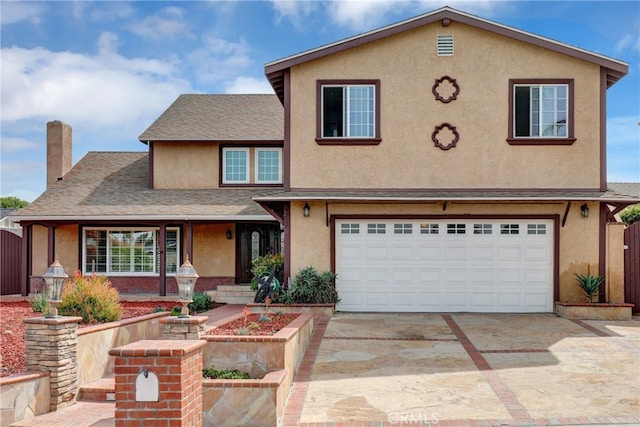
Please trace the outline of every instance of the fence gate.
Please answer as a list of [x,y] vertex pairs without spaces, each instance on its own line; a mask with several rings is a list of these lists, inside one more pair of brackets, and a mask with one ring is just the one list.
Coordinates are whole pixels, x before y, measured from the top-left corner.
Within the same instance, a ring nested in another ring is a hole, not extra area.
[[625,297],[625,302],[634,304],[633,313],[640,313],[640,222],[636,222],[625,229],[624,235],[625,253],[625,273],[624,277]]
[[22,237],[4,229],[0,229],[0,295],[21,294],[21,253]]

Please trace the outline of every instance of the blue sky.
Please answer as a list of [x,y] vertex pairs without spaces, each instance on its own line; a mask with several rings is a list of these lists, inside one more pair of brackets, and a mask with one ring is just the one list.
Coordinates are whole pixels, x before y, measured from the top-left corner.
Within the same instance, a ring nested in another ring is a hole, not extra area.
[[0,196],[13,196],[32,201],[44,191],[46,184],[46,122],[59,119],[73,127],[73,164],[90,151],[145,151],[147,147],[136,139],[181,93],[272,93],[264,74],[264,64],[271,61],[436,9],[445,5],[497,22],[630,63],[630,73],[608,91],[608,181],[640,182],[640,2],[636,1],[399,1],[193,1],[16,1],[0,0],[1,45],[0,68],[1,92],[1,147]]

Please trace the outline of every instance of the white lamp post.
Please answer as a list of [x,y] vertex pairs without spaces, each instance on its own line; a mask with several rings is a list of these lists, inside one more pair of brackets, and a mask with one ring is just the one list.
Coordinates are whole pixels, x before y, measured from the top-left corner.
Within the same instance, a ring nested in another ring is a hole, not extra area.
[[46,298],[50,305],[50,314],[46,315],[47,318],[53,318],[58,316],[57,311],[57,306],[61,299],[61,292],[64,282],[68,277],[63,268],[56,257],[55,261],[47,269],[43,276],[45,283]]
[[179,300],[182,304],[182,308],[181,313],[178,317],[182,318],[189,317],[189,311],[188,304],[193,301],[193,292],[198,277],[199,277],[195,269],[189,260],[189,256],[187,255],[186,261],[178,268],[175,276],[178,284]]

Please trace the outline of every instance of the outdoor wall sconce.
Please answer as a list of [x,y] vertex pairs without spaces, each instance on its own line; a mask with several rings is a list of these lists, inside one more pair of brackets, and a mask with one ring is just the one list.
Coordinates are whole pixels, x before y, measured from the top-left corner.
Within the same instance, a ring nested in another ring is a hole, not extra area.
[[190,318],[188,304],[193,301],[193,292],[198,277],[199,277],[193,265],[190,263],[188,253],[186,259],[186,260],[177,270],[175,276],[178,284],[179,300],[182,304],[181,314],[177,317],[182,318]]
[[304,217],[309,217],[310,215],[310,207],[308,203],[305,203],[304,207],[303,208],[303,213]]
[[43,276],[45,283],[45,290],[46,298],[50,306],[50,313],[44,316],[47,318],[53,318],[58,317],[57,306],[61,300],[61,292],[64,282],[68,277],[63,268],[56,257],[55,261],[47,269]]
[[589,208],[587,204],[586,203],[580,206],[581,213],[581,216],[584,218],[588,218],[589,216]]
[[228,228],[226,232],[226,238],[227,240],[231,240],[232,238],[232,232],[230,228]]

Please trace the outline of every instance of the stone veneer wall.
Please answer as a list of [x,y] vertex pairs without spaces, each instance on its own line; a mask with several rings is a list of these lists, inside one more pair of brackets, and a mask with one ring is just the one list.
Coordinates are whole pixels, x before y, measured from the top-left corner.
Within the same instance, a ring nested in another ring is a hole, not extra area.
[[151,340],[161,338],[162,332],[160,323],[161,319],[169,317],[166,311],[124,320],[86,327],[78,330],[78,378],[79,386],[98,380],[114,372],[114,359],[107,353],[113,348],[141,340]]
[[29,318],[23,320],[26,326],[25,337],[26,348],[25,353],[25,359],[27,370],[32,371],[48,371],[50,380],[50,410],[55,411],[74,402],[78,387],[77,348],[77,330],[81,317],[56,316],[58,317],[49,317]]
[[43,372],[39,373],[29,373],[0,378],[0,397],[0,427],[9,427],[12,423],[50,412],[50,382],[48,373]]

